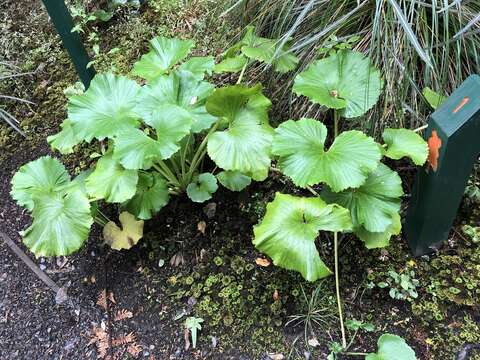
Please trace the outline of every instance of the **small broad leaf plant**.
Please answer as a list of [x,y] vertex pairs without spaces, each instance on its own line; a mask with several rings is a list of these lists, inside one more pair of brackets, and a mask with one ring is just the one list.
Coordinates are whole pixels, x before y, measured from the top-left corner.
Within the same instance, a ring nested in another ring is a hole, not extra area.
[[[142,79],[140,83],[128,77],[107,73],[97,75],[86,92],[70,96],[68,102],[68,117],[61,125],[61,131],[47,139],[52,148],[63,154],[72,153],[77,144],[95,141],[99,149],[94,155],[98,158],[94,168],[79,175],[72,180],[63,165],[55,158],[44,156],[21,167],[12,179],[12,197],[33,214],[33,222],[23,233],[24,244],[37,256],[68,255],[78,250],[87,239],[91,225],[95,222],[104,227],[103,233],[106,242],[114,249],[129,249],[143,236],[143,220],[149,219],[168,203],[170,196],[186,193],[194,203],[209,200],[218,187],[218,182],[232,191],[240,191],[254,180],[260,181],[267,177],[270,166],[270,153],[274,132],[269,123],[268,112],[272,102],[262,94],[261,84],[250,87],[238,84],[217,89],[204,78],[213,72],[215,66],[214,57],[187,57],[194,45],[193,41],[157,37],[150,41],[150,51],[133,65],[132,76]],[[248,51],[252,53],[257,49],[262,55],[248,58],[267,62],[272,52],[266,43],[268,39],[258,38],[249,31]],[[100,200],[118,205],[123,211],[120,217],[121,228],[107,218],[97,207]],[[294,67],[297,59],[289,55],[287,64],[280,62],[276,63],[281,71]],[[207,154],[216,166],[211,172],[204,171],[204,161]],[[240,51],[247,51],[245,38],[243,45],[234,47]]]
[[380,145],[372,138],[357,130],[339,132],[340,121],[362,116],[377,102],[382,90],[382,81],[379,71],[360,53],[349,50],[340,50],[323,59],[315,61],[296,77],[292,90],[298,95],[307,96],[313,103],[320,104],[333,112],[333,137],[330,147],[325,147],[329,132],[324,124],[314,119],[289,120],[279,125],[274,131],[271,153],[277,158],[276,169],[291,179],[296,186],[308,189],[315,196],[307,197],[277,193],[274,200],[268,204],[264,218],[254,229],[254,244],[258,249],[272,258],[275,265],[300,272],[307,281],[315,281],[332,273],[320,257],[315,244],[320,230],[333,232],[336,289],[343,348],[347,346],[344,328],[338,276],[338,232],[355,234],[370,249],[388,246],[390,237],[400,233],[401,225],[399,213],[402,193],[401,179],[397,173],[381,162],[382,157],[397,159],[409,156],[417,166],[425,163],[428,155],[428,145],[416,132],[404,129],[386,129],[383,135],[385,145]]

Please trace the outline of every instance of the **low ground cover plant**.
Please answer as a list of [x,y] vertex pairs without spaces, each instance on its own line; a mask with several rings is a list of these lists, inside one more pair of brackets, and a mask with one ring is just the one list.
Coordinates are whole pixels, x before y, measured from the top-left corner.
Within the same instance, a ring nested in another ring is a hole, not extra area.
[[[98,145],[95,168],[84,172],[72,179],[58,159],[46,156],[22,166],[12,179],[12,196],[19,204],[32,212],[33,222],[23,233],[24,243],[37,256],[67,255],[79,249],[88,237],[90,226],[95,222],[103,226],[105,240],[115,249],[130,248],[142,237],[143,221],[149,219],[168,203],[170,196],[186,193],[193,202],[205,202],[218,188],[218,183],[233,191],[240,191],[254,180],[263,180],[268,176],[273,129],[269,124],[268,112],[272,102],[262,94],[262,85],[248,86],[238,84],[215,89],[214,85],[205,80],[205,75],[211,74],[215,66],[214,57],[187,57],[194,45],[193,41],[158,37],[150,41],[150,51],[134,64],[131,75],[142,80],[136,81],[124,76],[107,73],[97,75],[86,92],[69,96],[68,117],[61,125],[63,130],[47,139],[53,149],[65,154],[73,152],[76,145],[85,142]],[[120,216],[121,229],[98,209],[98,201],[117,204],[124,210]],[[245,44],[254,45],[266,51],[266,39],[258,38],[251,33],[249,40],[235,47],[245,51]],[[207,154],[215,165],[211,173],[203,170]],[[261,62],[274,54],[261,55]]]
[[[94,143],[97,147],[95,168],[83,172],[72,179],[59,160],[47,155],[22,166],[12,179],[12,197],[33,214],[32,225],[23,232],[24,243],[37,256],[68,255],[79,249],[87,239],[91,225],[95,222],[103,226],[104,239],[113,249],[128,249],[139,241],[143,233],[143,221],[152,218],[173,196],[185,193],[194,203],[209,200],[220,184],[233,191],[241,191],[253,181],[261,181],[268,177],[270,170],[281,172],[298,187],[309,190],[313,196],[301,196],[279,193],[267,206],[265,216],[254,229],[254,245],[273,260],[275,265],[300,272],[307,281],[314,281],[333,274],[320,257],[315,243],[320,231],[333,232],[334,270],[342,340],[341,351],[347,350],[339,283],[338,247],[343,235],[353,233],[369,248],[387,247],[391,237],[401,232],[400,205],[403,192],[400,176],[381,161],[385,158],[396,160],[407,156],[418,166],[427,161],[428,149],[426,142],[414,131],[403,129],[386,129],[383,134],[384,145],[358,130],[341,131],[342,122],[363,115],[376,104],[384,85],[380,73],[363,54],[347,49],[335,49],[326,57],[313,63],[296,77],[292,92],[332,111],[331,125],[309,118],[284,121],[275,130],[269,123],[270,100],[262,93],[262,86],[242,84],[246,68],[253,61],[262,61],[281,73],[294,69],[298,60],[293,55],[275,56],[277,52],[287,51],[289,47],[279,49],[275,40],[258,37],[250,27],[244,38],[223,54],[223,60],[216,66],[213,57],[187,57],[194,45],[192,41],[157,37],[150,42],[150,51],[134,64],[131,75],[140,80],[110,73],[96,75],[87,91],[68,97],[68,115],[59,133],[48,138],[50,145],[61,153],[72,153],[81,142]],[[236,84],[217,88],[204,78],[214,72],[241,72]],[[119,218],[121,227],[106,217],[99,209],[99,201],[117,204],[122,211]],[[382,358],[372,354],[370,358]]]
[[[338,233],[353,233],[369,248],[387,247],[391,236],[400,234],[401,226],[399,211],[403,192],[400,176],[381,161],[383,157],[394,159],[409,157],[417,165],[422,165],[427,161],[428,147],[424,140],[413,131],[404,129],[385,129],[383,136],[384,144],[380,145],[372,138],[357,130],[339,132],[340,120],[346,121],[362,115],[376,103],[381,92],[383,83],[380,74],[362,54],[349,50],[340,50],[323,59],[315,61],[303,72],[296,76],[293,91],[298,95],[306,96],[313,102],[333,110],[333,141],[328,149],[324,148],[329,131],[324,124],[314,119],[289,120],[279,125],[274,134],[272,144],[272,154],[277,157],[277,169],[292,180],[296,186],[308,189],[315,196],[309,197],[278,193],[273,201],[267,205],[265,217],[254,229],[254,243],[257,248],[272,258],[275,265],[300,272],[306,280],[313,281],[328,276],[333,273],[321,259],[315,243],[320,231],[333,231],[334,259],[337,295],[342,335],[342,348],[347,347],[340,296],[338,273]],[[320,184],[321,188],[316,190],[312,187]]]

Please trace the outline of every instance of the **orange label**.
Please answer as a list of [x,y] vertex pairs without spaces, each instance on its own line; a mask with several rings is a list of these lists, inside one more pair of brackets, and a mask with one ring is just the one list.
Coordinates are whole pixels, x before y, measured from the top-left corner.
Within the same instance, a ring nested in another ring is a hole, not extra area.
[[437,133],[436,130],[433,130],[430,137],[427,142],[428,144],[429,151],[428,158],[428,162],[432,169],[435,171],[437,170],[438,164],[439,150],[442,144],[441,138],[439,138]]

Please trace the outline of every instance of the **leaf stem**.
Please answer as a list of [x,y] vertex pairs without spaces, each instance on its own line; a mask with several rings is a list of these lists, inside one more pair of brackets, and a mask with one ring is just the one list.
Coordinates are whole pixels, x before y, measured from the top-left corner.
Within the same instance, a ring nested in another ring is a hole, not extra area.
[[368,353],[360,352],[342,352],[343,355],[358,356],[365,356],[369,355]]
[[157,164],[153,164],[153,168],[158,172],[166,179],[172,184],[176,186],[180,187],[180,183],[179,182],[173,174],[171,174],[171,171],[166,172],[164,169],[159,166],[160,164],[160,161],[158,166]]
[[335,140],[338,135],[338,131],[339,117],[338,113],[335,109],[334,111],[334,138]]
[[93,218],[94,222],[103,227],[107,224],[107,220],[106,222],[102,217],[96,216]]
[[185,180],[186,168],[186,155],[190,144],[190,140],[192,136],[191,132],[188,136],[187,142],[186,142],[185,146],[184,151],[180,150],[180,154],[181,160],[180,159],[181,164],[181,168],[182,180],[183,182]]
[[319,196],[318,197],[320,196],[317,191],[312,188],[312,187],[307,185],[306,188],[308,190],[315,196]]
[[421,126],[413,130],[413,132],[419,132],[427,128],[428,128],[428,124]]
[[338,250],[338,232],[334,231],[334,251],[335,273],[335,278],[336,294],[339,317],[342,339],[342,349],[347,347],[346,337],[343,319],[343,312],[340,292],[339,275],[339,271]]
[[220,123],[221,119],[220,117],[215,124],[211,127],[209,131],[206,135],[197,149],[191,162],[189,170],[186,176],[187,182],[190,183],[192,176],[194,172],[197,168],[200,162],[205,155],[206,153],[206,148],[208,141],[209,136],[217,129]]
[[249,64],[249,63],[248,59],[247,61],[243,67],[240,74],[238,79],[236,83],[236,84],[240,84],[242,80],[246,69]]

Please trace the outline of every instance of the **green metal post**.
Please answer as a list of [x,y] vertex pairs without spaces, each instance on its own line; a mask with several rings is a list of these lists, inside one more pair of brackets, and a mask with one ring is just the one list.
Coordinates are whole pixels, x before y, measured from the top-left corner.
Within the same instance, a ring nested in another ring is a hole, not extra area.
[[63,0],[42,0],[56,29],[62,40],[64,46],[68,52],[79,76],[86,88],[88,88],[91,80],[95,75],[95,70],[91,67],[87,69],[87,65],[90,60],[78,33],[71,31],[74,25],[72,18]]
[[467,182],[480,153],[480,78],[477,74],[467,78],[464,82],[430,117],[426,134],[429,144],[429,164],[419,170],[417,176],[408,210],[405,227],[405,233],[413,253],[417,256],[432,252],[444,241],[448,239],[449,234],[463,196]]

